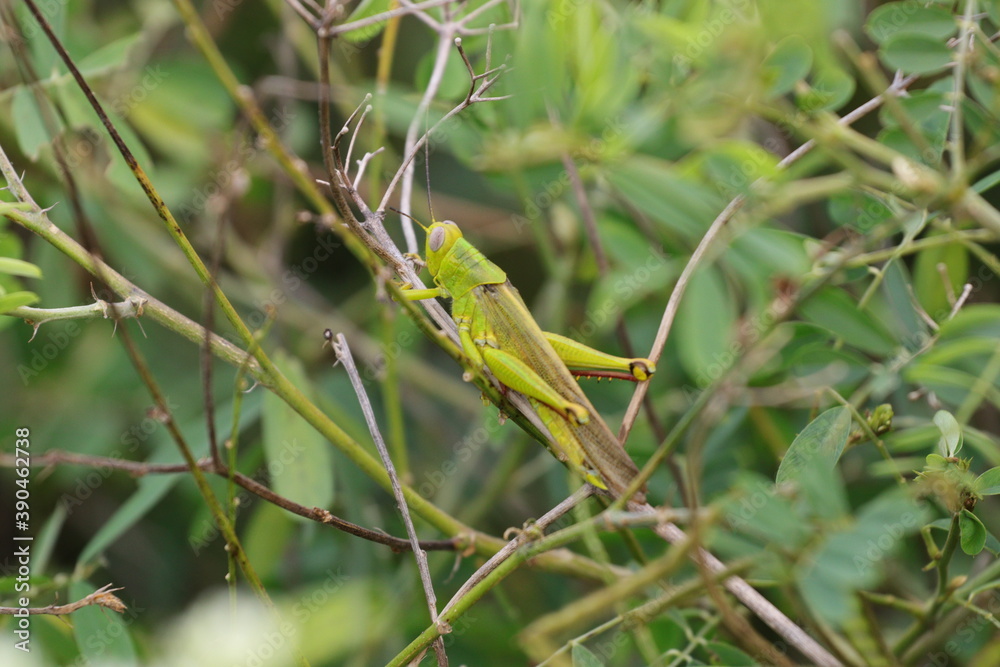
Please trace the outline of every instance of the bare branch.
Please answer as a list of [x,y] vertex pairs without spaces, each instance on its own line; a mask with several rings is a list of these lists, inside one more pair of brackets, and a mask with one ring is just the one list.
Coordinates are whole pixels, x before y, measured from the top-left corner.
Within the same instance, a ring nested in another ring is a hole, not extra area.
[[51,605],[39,608],[25,607],[0,607],[0,615],[22,615],[26,613],[30,615],[67,615],[87,606],[99,606],[120,613],[126,611],[127,607],[114,593],[124,588],[113,588],[111,583],[106,585],[77,601],[63,605]]
[[[366,392],[356,367],[344,334],[338,334],[332,343],[338,359],[345,369],[354,389],[374,442],[390,479],[392,490],[405,526],[417,564],[432,623],[438,626],[442,634],[450,632],[450,628],[439,623],[436,595],[430,573],[426,553],[421,549],[405,498],[394,466],[383,439]],[[435,642],[435,649],[439,664],[447,666],[448,662],[444,649],[443,640],[439,637]],[[333,341],[332,331],[326,330],[324,335],[327,340]]]
[[[338,529],[355,536],[390,547],[396,553],[411,549],[410,541],[359,526],[336,516],[324,509],[306,507],[277,494],[258,481],[234,470],[233,479],[242,488],[281,508],[303,517]],[[32,456],[30,465],[42,467],[57,465],[80,465],[98,469],[121,470],[137,477],[153,474],[189,473],[190,468],[186,463],[172,464],[163,464],[87,455],[60,450],[51,450]],[[430,551],[456,551],[467,547],[461,539],[448,540],[429,540],[419,542],[422,549]],[[229,476],[229,469],[223,465],[216,465],[210,457],[196,461],[197,467],[202,471],[215,474],[225,478]],[[0,453],[0,467],[15,467],[14,454]]]

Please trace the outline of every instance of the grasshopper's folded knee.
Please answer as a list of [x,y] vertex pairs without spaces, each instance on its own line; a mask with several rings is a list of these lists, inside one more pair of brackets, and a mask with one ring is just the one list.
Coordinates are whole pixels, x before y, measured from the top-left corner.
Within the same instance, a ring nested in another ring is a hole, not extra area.
[[565,406],[566,410],[566,416],[571,420],[577,424],[586,424],[591,420],[587,409],[580,405],[575,403],[567,402]]
[[647,381],[656,371],[655,365],[651,360],[643,358],[637,358],[631,360],[629,364],[630,373],[639,381]]

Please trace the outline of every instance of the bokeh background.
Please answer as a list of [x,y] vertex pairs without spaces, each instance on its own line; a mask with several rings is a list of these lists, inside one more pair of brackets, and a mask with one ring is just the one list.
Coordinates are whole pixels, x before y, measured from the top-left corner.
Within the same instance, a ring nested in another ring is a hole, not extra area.
[[[455,219],[472,242],[509,274],[542,327],[619,354],[648,355],[676,279],[715,218],[736,196],[747,197],[690,282],[627,449],[641,467],[689,410],[700,409],[674,457],[649,480],[654,502],[709,508],[701,539],[727,559],[737,559],[787,613],[855,658],[881,642],[911,664],[996,664],[996,622],[973,610],[995,611],[995,588],[996,502],[985,495],[977,509],[987,550],[952,555],[950,576],[969,576],[904,647],[912,617],[873,595],[920,603],[936,591],[921,527],[942,546],[957,509],[949,504],[976,475],[1000,463],[997,435],[1000,376],[996,189],[1000,9],[997,2],[555,1],[471,3],[424,10],[439,26],[406,15],[338,35],[331,43],[330,76],[333,132],[370,93],[372,109],[356,136],[355,158],[380,148],[357,186],[373,208],[402,162],[407,129],[424,132],[465,97],[471,81],[457,49],[440,47],[445,21],[469,16],[462,44],[476,70],[505,63],[493,100],[473,105],[435,131],[417,162],[411,210],[420,218]],[[541,515],[566,496],[574,482],[548,452],[482,402],[455,362],[423,335],[351,252],[264,143],[190,37],[193,23],[168,1],[38,3],[205,263],[217,259],[219,285],[280,369],[360,446],[375,454],[354,393],[322,337],[325,328],[346,334],[404,481],[446,514],[494,537]],[[317,666],[385,664],[430,623],[412,557],[298,517],[237,488],[236,526],[246,554],[293,630],[278,626],[243,587],[227,590],[226,546],[190,473],[133,475],[107,465],[63,463],[31,468],[32,604],[66,603],[113,582],[128,612],[89,608],[64,618],[33,616],[31,655],[11,651],[13,624],[0,616],[4,664],[294,664],[295,651]],[[0,12],[7,40],[0,50],[0,145],[52,222],[76,239],[86,218],[108,264],[158,300],[199,322],[206,322],[204,289],[24,4],[5,1]],[[36,332],[19,317],[0,316],[1,554],[13,543],[13,431],[30,427],[32,457],[56,450],[118,460],[177,463],[183,459],[109,319],[48,322]],[[208,415],[199,346],[147,317],[123,321],[196,456],[207,456],[209,415],[223,440],[238,433],[238,469],[294,501],[400,537],[405,534],[392,497],[265,387],[250,385],[234,365],[213,361]],[[536,664],[561,646],[580,665],[771,663],[735,638],[692,567],[679,561],[668,581],[696,589],[631,626],[564,643],[664,592],[656,586],[611,598],[614,604],[538,644],[534,624],[602,589],[600,581],[523,565],[462,617],[446,641],[452,664]],[[326,179],[319,133],[317,35],[304,18],[313,3],[218,0],[195,7],[212,43],[312,179]],[[797,495],[774,490],[777,467],[798,434],[842,397],[862,413],[889,402],[897,414],[883,453],[861,434]],[[87,305],[101,282],[49,243],[0,217],[0,254],[38,266],[40,277],[0,275],[6,294],[31,291],[42,309]],[[948,492],[927,491],[916,475],[949,432],[933,419],[940,409],[954,415],[972,472],[946,478]],[[587,558],[637,569],[643,565],[625,536],[601,531],[567,546]],[[447,600],[484,560],[483,554],[430,553],[439,600]],[[586,392],[616,431],[635,386],[584,379]],[[897,77],[909,90],[840,131],[834,122],[884,92]],[[387,1],[345,3],[333,26],[398,6]],[[419,105],[440,52],[447,60],[440,87],[426,112]],[[654,561],[667,547],[647,531],[635,529],[637,547]],[[0,604],[15,605],[13,560],[6,558]],[[77,188],[69,189],[52,151],[57,135]],[[778,162],[810,139],[818,146],[785,169]],[[417,517],[421,538],[450,538],[437,525]],[[399,218],[387,216],[386,228],[406,252]],[[239,344],[224,317],[214,312],[214,330]],[[599,250],[582,222],[589,209],[597,224]],[[231,493],[224,479],[209,479],[217,498]]]

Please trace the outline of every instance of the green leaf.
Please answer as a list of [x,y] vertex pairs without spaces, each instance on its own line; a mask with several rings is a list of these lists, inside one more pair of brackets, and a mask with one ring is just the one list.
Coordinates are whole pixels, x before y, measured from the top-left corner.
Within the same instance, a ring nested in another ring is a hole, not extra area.
[[579,643],[574,643],[571,652],[573,667],[604,667],[604,663],[592,652],[584,645]]
[[705,649],[713,655],[717,662],[711,664],[738,666],[747,666],[761,664],[749,655],[738,648],[725,642],[715,641],[710,641],[705,644]]
[[718,269],[709,266],[698,269],[692,277],[678,313],[677,324],[678,345],[681,364],[698,387],[707,387],[734,359],[729,349],[737,313],[732,294]]
[[33,93],[27,87],[21,86],[14,93],[11,111],[11,118],[17,139],[18,146],[23,153],[33,161],[38,159],[41,148],[50,142],[49,134],[42,120],[42,116]]
[[908,74],[929,74],[945,68],[951,64],[954,54],[942,40],[919,33],[898,33],[887,38],[880,48],[880,52],[883,60],[889,67],[900,70]]
[[950,101],[953,82],[950,76],[935,82],[935,86],[947,85],[947,93],[939,89],[915,91],[905,97],[899,99],[899,107],[918,134],[924,138],[926,146],[918,144],[901,126],[899,114],[882,109],[879,116],[884,128],[879,135],[880,142],[906,155],[916,161],[933,166],[937,165],[943,153],[952,115]]
[[939,454],[931,453],[925,456],[925,464],[928,469],[945,469],[948,465],[947,459]]
[[588,299],[587,318],[585,322],[580,328],[583,338],[588,339],[593,335],[609,331],[613,328],[618,316],[654,294],[658,294],[662,285],[670,283],[676,273],[675,263],[669,260],[663,253],[647,244],[643,247],[637,248],[637,253],[632,255],[628,263],[619,264],[607,274],[596,281]]
[[762,70],[768,85],[764,95],[771,97],[780,96],[792,90],[796,83],[804,79],[811,68],[813,60],[812,49],[801,35],[790,35],[777,44],[774,49],[763,62]]
[[979,369],[996,350],[996,339],[970,336],[966,336],[959,339],[949,339],[927,352],[921,360],[921,364],[947,366],[969,370]]
[[90,53],[78,62],[78,68],[84,76],[89,77],[100,75],[110,70],[126,64],[133,46],[142,37],[142,33],[136,33],[113,41],[102,46],[98,49]]
[[961,426],[950,412],[943,410],[939,410],[935,415],[933,420],[935,424],[940,430],[942,435],[938,444],[938,449],[944,457],[954,457],[962,449],[963,439]]
[[[924,249],[917,254],[913,270],[914,292],[919,302],[926,312],[936,321],[944,321],[952,309],[948,293],[956,295],[961,293],[962,287],[968,276],[968,251],[961,245],[956,243]],[[946,289],[944,277],[940,268],[942,264],[945,268],[950,290]]]
[[282,567],[288,556],[289,547],[295,544],[294,535],[301,528],[292,518],[291,513],[270,503],[257,503],[254,507],[252,516],[242,532],[241,542],[247,555],[260,577],[265,580],[280,576]]
[[[55,73],[61,66],[58,54],[51,45],[36,19],[27,7],[27,3],[17,3],[14,7],[18,14],[20,24],[31,48],[30,55],[32,66],[41,78],[46,78]],[[67,3],[61,2],[47,3],[42,6],[43,15],[48,22],[57,38],[65,44],[67,19]]]
[[840,406],[825,411],[804,428],[789,447],[779,466],[776,477],[776,483],[780,484],[785,482],[798,480],[804,467],[820,465],[827,467],[834,467],[846,445],[850,432],[852,418],[849,408]]
[[799,310],[805,319],[824,327],[843,340],[846,344],[875,355],[888,355],[895,349],[895,343],[891,335],[879,321],[860,309],[852,297],[842,290],[831,287],[821,291],[801,305]]
[[911,279],[904,262],[894,261],[884,269],[885,278],[880,292],[887,315],[885,320],[908,351],[915,352],[921,348],[929,336],[927,324],[922,320],[910,293]]
[[988,551],[995,557],[1000,555],[1000,541],[991,533],[987,532],[984,548]]
[[[190,61],[158,60],[155,66],[148,68],[134,90],[115,98],[111,107],[129,123],[152,146],[172,157],[181,164],[202,169],[212,158],[214,147],[204,138],[222,133],[231,121],[234,103],[218,84],[209,67]],[[295,110],[282,113],[273,113],[271,121],[274,131],[285,132],[294,121]],[[244,159],[249,158],[257,151],[250,141],[241,140],[233,147]],[[242,162],[238,160],[227,165],[224,172],[208,174],[216,182],[229,175]],[[206,188],[200,173],[189,187]],[[65,97],[72,99],[77,96],[70,91]]]
[[56,505],[50,516],[46,518],[42,528],[34,541],[34,549],[32,553],[32,567],[38,571],[46,571],[52,554],[55,550],[61,531],[67,517],[67,512],[64,506]]
[[[363,0],[343,23],[348,24],[386,11],[390,8],[391,0]],[[349,31],[340,35],[338,40],[344,40],[355,45],[363,45],[371,40],[385,28],[387,21],[382,21],[368,26]],[[345,49],[351,47],[345,45]]]
[[881,198],[872,193],[857,189],[853,189],[837,193],[830,197],[827,206],[830,217],[840,225],[853,227],[862,233],[866,233],[881,223],[893,217],[894,213],[887,203]]
[[979,554],[983,549],[986,542],[987,532],[985,527],[976,515],[966,509],[963,509],[959,518],[959,522],[961,533],[961,548],[966,554],[974,556]]
[[719,197],[705,187],[689,179],[681,178],[673,167],[667,163],[649,158],[635,157],[608,167],[607,176],[609,181],[625,199],[652,218],[671,233],[681,233],[687,238],[698,238],[718,212],[716,205],[720,203]]
[[991,495],[996,495],[1000,494],[1000,466],[989,469],[977,478],[974,484],[974,491],[980,495],[986,496]]
[[[276,493],[308,507],[328,507],[333,499],[333,469],[329,447],[323,437],[290,406],[273,393],[267,392],[264,396],[262,408],[263,443],[270,473],[271,487]],[[275,355],[275,361],[292,383],[305,391],[312,385],[299,361],[280,349]]]
[[746,284],[763,284],[767,286],[768,307],[773,296],[772,282],[776,276],[795,276],[810,271],[811,261],[806,250],[806,237],[785,230],[771,229],[764,227],[755,227],[744,231],[730,241],[730,246],[726,253],[726,262],[730,263],[749,279]]
[[[134,620],[137,611],[127,610],[124,615],[95,605],[91,605],[81,608],[72,614],[73,630],[81,656],[87,659],[84,664],[103,664],[124,667],[138,664],[135,647],[128,629],[129,625],[128,621]],[[69,595],[72,600],[82,599],[97,590],[87,582],[75,582],[70,586]]]
[[796,516],[796,507],[789,498],[784,495],[765,477],[746,471],[739,471],[728,488],[727,501],[724,507],[725,522],[728,527],[754,537],[765,543],[780,543],[791,549],[800,548],[808,542],[812,535],[811,527],[806,523],[799,521],[789,521],[789,517]]
[[1000,184],[1000,169],[987,174],[975,182],[971,187],[971,189],[980,194],[989,190],[998,184]]
[[[994,304],[968,304],[958,312],[956,316],[942,323],[939,333],[941,339],[971,336],[978,336],[986,338],[1000,338],[1000,305]],[[974,285],[974,291],[982,286],[981,281],[978,286]]]
[[682,163],[681,175],[699,178],[704,182],[713,185],[717,191],[728,198],[740,194],[746,194],[754,181],[761,178],[775,180],[780,177],[780,171],[777,167],[778,161],[775,156],[753,142],[728,140],[706,149]]
[[8,257],[0,257],[0,273],[36,278],[41,278],[42,274],[41,270],[33,264],[22,260]]
[[[139,487],[114,513],[111,518],[105,521],[80,553],[78,565],[87,566],[122,535],[145,516],[183,476],[177,475],[151,475],[140,479],[138,483]],[[88,485],[89,478],[81,477],[75,490],[63,494],[61,501],[70,512],[81,504],[93,491]],[[82,492],[78,489],[86,489],[87,495],[82,497]]]
[[864,30],[876,43],[883,43],[891,36],[899,34],[910,34],[923,35],[941,41],[955,33],[957,29],[956,17],[945,8],[933,6],[925,6],[914,0],[907,0],[900,2],[892,2],[882,5],[871,12],[865,23]]
[[825,67],[809,80],[809,90],[802,92],[796,92],[796,105],[805,112],[828,111],[836,110],[848,102],[855,90],[855,79],[842,69],[835,67]]
[[[972,372],[939,366],[920,364],[905,371],[904,377],[909,382],[923,386],[936,394],[938,398],[947,403],[959,404],[967,398],[971,387],[975,386],[981,375],[980,371]],[[1000,408],[1000,391],[989,385],[986,389],[986,398],[992,403]]]
[[34,293],[26,291],[20,291],[0,296],[0,314],[6,313],[17,308],[35,303],[39,301],[39,297]]
[[855,591],[876,585],[881,578],[886,565],[892,566],[892,557],[903,545],[905,540],[928,521],[927,510],[913,499],[905,489],[896,488],[882,494],[861,508],[853,525],[845,529],[829,531],[822,539],[813,557],[802,560],[795,570],[796,581],[809,605],[823,618],[839,625],[849,623],[857,612]]

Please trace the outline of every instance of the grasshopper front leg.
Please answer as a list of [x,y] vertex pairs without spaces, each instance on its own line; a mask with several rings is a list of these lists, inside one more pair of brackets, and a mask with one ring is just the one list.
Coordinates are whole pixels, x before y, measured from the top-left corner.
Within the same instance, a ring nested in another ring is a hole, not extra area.
[[413,301],[417,301],[435,298],[446,298],[450,295],[446,291],[439,287],[420,289],[413,289],[411,285],[409,283],[399,286],[402,292],[402,296],[407,300]]
[[[643,358],[624,358],[605,353],[561,335],[548,332],[542,332],[559,356],[575,375],[603,377],[636,381],[647,381],[655,372],[656,368],[651,360]],[[583,369],[591,369],[597,372],[589,372]]]

